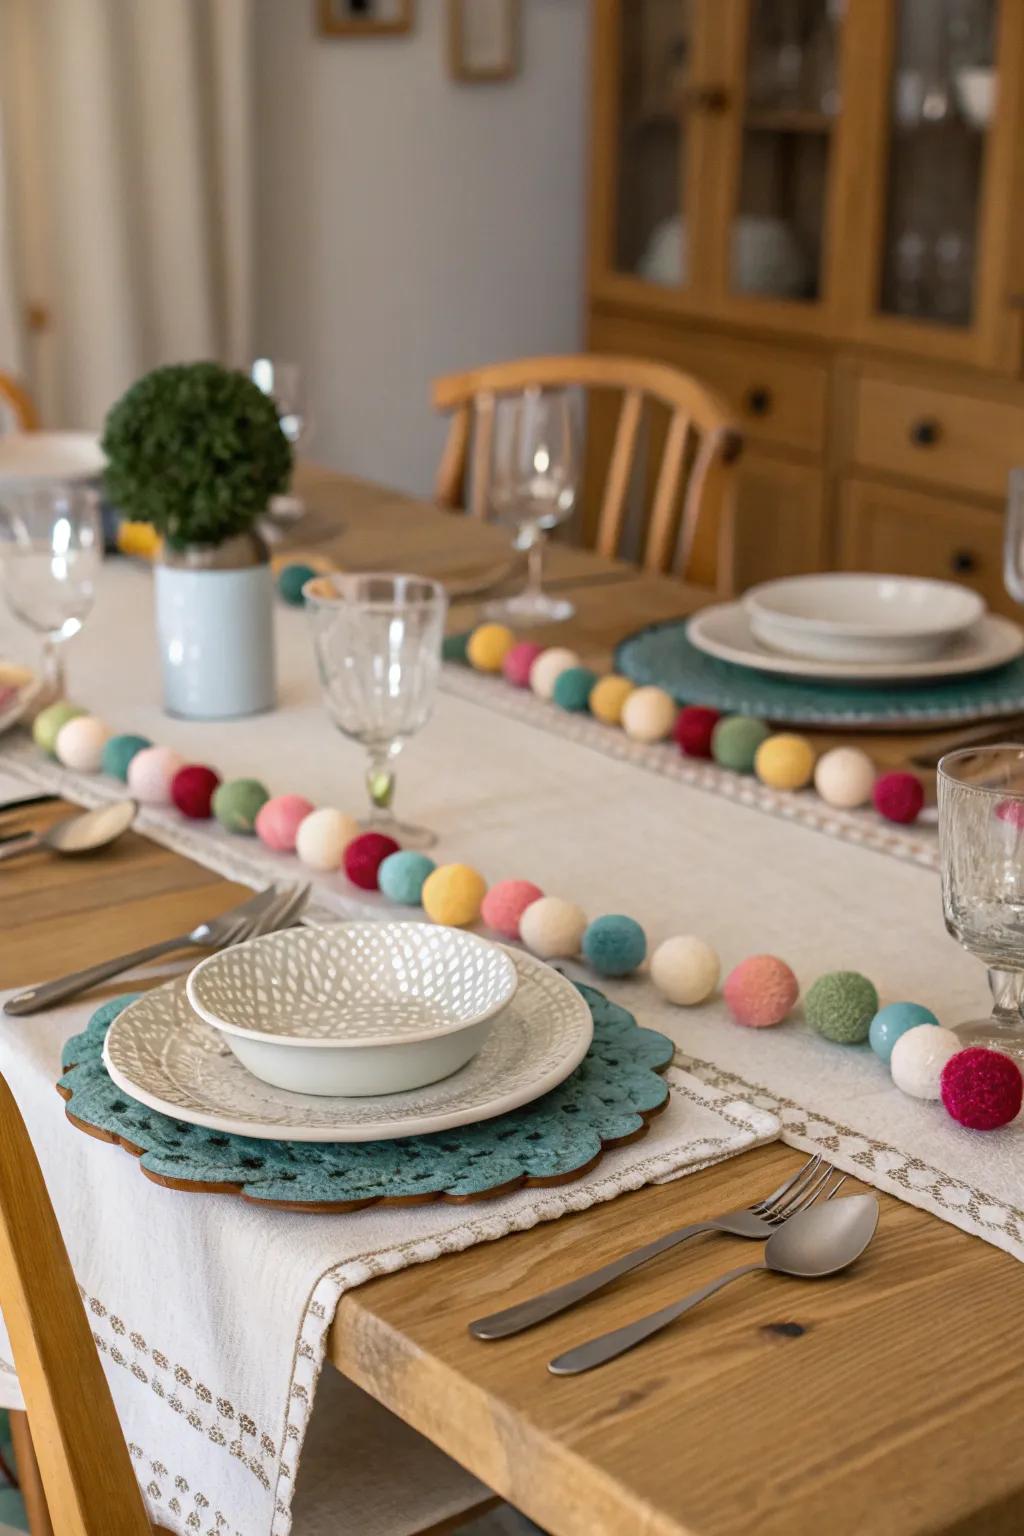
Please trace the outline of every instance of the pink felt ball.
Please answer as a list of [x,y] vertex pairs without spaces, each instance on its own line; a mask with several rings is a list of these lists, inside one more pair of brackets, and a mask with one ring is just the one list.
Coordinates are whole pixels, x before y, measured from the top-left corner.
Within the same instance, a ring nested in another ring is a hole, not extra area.
[[921,783],[915,775],[909,772],[894,771],[880,776],[875,782],[872,793],[873,802],[877,811],[886,819],[895,823],[908,824],[916,819],[924,804],[924,791]]
[[544,895],[543,890],[528,880],[508,879],[497,883],[488,890],[483,900],[481,914],[486,925],[508,939],[518,940],[520,936],[520,918],[527,907]]
[[970,1047],[950,1057],[943,1068],[940,1079],[940,1092],[943,1104],[952,1118],[970,1129],[991,1130],[1006,1125],[1019,1114],[1024,1096],[1024,1078],[1013,1059],[1001,1052],[981,1047]]
[[209,767],[193,764],[181,768],[175,775],[170,784],[171,800],[180,813],[191,819],[208,819],[212,813],[211,804],[213,793],[221,782],[218,774]]
[[260,807],[255,820],[255,830],[259,838],[267,847],[280,852],[293,852],[296,845],[296,835],[300,824],[315,808],[306,797],[295,794],[285,794],[270,798]]
[[795,1005],[799,992],[799,984],[791,968],[778,957],[763,954],[749,957],[734,968],[726,980],[723,989],[724,998],[736,1022],[745,1026],[758,1028],[776,1025],[786,1017]]
[[502,664],[502,672],[506,681],[519,688],[529,688],[530,674],[533,663],[545,647],[533,642],[521,641],[512,646],[505,655]]
[[346,846],[343,856],[343,867],[350,882],[363,889],[375,891],[378,887],[378,871],[382,861],[391,854],[399,851],[399,844],[392,838],[384,834],[373,832],[367,832],[359,835]]
[[673,737],[683,754],[690,757],[709,759],[712,757],[711,740],[716,725],[721,717],[717,710],[701,706],[685,706],[679,712],[673,730]]
[[171,784],[180,769],[186,766],[185,761],[179,754],[166,747],[155,746],[141,750],[132,758],[128,768],[127,785],[130,795],[142,804],[161,805],[169,803],[171,799]]

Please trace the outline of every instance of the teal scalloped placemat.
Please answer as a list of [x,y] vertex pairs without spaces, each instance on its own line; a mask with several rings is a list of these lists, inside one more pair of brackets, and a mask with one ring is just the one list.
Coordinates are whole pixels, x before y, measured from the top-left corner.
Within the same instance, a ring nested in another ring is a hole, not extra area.
[[572,1181],[592,1169],[607,1148],[626,1144],[643,1135],[651,1118],[668,1103],[669,1087],[658,1074],[671,1062],[674,1046],[665,1035],[638,1026],[632,1015],[592,988],[577,983],[594,1019],[594,1039],[584,1061],[558,1088],[529,1105],[492,1120],[428,1136],[378,1142],[318,1144],[268,1141],[222,1134],[171,1119],[129,1098],[111,1080],[102,1061],[102,1045],[111,1020],[138,994],[113,999],[94,1013],[85,1031],[68,1040],[62,1053],[63,1075],[56,1086],[67,1102],[67,1116],[80,1129],[119,1145],[140,1158],[141,1171],[156,1182],[175,1189],[232,1194],[275,1208],[333,1213],[355,1210],[375,1203],[418,1204],[437,1199],[460,1202],[502,1195],[522,1186],[547,1186]]
[[615,650],[615,669],[638,684],[654,684],[666,690],[677,702],[709,706],[728,713],[750,714],[796,725],[876,726],[920,725],[1018,713],[1024,709],[1024,657],[986,674],[922,686],[854,686],[827,685],[762,673],[708,656],[691,644],[686,633],[687,620],[671,620],[648,627],[624,639]]

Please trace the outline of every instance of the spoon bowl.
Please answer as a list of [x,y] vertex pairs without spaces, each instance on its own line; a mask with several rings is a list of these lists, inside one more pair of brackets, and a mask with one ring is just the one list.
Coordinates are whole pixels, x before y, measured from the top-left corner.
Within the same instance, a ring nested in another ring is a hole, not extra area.
[[799,1213],[774,1231],[764,1249],[764,1266],[778,1273],[803,1278],[822,1277],[839,1272],[854,1262],[871,1242],[877,1226],[878,1208],[876,1199],[869,1195],[858,1195],[830,1201]]
[[112,843],[130,827],[137,815],[138,807],[134,800],[127,799],[106,804],[61,820],[42,833],[30,832],[12,838],[0,845],[0,862],[40,848],[65,856],[94,852]]

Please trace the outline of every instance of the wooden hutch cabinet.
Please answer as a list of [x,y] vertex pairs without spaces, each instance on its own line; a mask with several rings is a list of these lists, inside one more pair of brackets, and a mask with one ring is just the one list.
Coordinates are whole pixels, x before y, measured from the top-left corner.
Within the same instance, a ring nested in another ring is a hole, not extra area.
[[592,350],[631,353],[672,362],[717,387],[732,404],[746,437],[739,496],[738,583],[822,568],[883,569],[956,576],[977,586],[994,606],[1008,606],[1001,579],[1001,516],[1008,470],[1024,461],[1024,0],[595,0],[588,344]]

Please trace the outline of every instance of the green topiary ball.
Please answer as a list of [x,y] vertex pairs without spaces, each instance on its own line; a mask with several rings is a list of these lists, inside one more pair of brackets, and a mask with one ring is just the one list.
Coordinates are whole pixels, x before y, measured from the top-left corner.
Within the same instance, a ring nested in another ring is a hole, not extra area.
[[876,989],[869,979],[857,972],[841,971],[821,976],[805,995],[804,1008],[807,1021],[825,1038],[841,1044],[857,1044],[868,1040],[871,1023],[880,1006]]
[[312,567],[303,563],[296,563],[285,566],[279,573],[277,579],[278,592],[283,601],[292,606],[302,606],[304,602],[302,591],[304,585],[318,574]]

